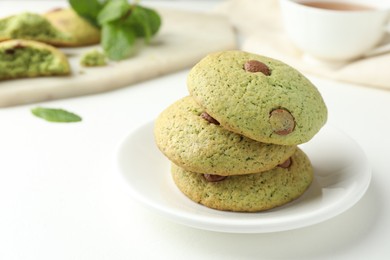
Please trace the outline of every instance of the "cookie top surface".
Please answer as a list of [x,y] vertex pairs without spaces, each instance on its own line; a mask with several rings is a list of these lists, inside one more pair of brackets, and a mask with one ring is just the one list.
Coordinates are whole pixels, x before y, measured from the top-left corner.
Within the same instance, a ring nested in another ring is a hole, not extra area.
[[172,161],[176,164],[190,171],[212,174],[226,175],[243,174],[259,172],[271,169],[287,160],[296,151],[296,146],[286,146],[261,143],[227,130],[219,125],[208,122],[212,119],[206,118],[202,113],[205,111],[194,101],[192,97],[188,96],[177,101],[162,112],[156,120],[154,131],[156,144],[163,153]]
[[317,88],[297,70],[279,61],[266,57],[241,51],[225,51],[208,55],[192,68],[188,76],[187,83],[188,89],[191,95],[210,115],[216,119],[225,127],[230,130],[241,134],[258,141],[286,145],[297,145],[308,141],[317,133],[327,120],[327,108]]
[[171,169],[173,179],[177,187],[188,197],[195,202],[199,203],[211,208],[220,210],[242,212],[254,212],[266,210],[283,205],[301,196],[307,189],[310,185],[313,179],[313,169],[308,158],[299,148],[296,153],[291,157],[291,165],[287,168],[277,167],[273,169],[262,173],[254,174],[230,176],[221,181],[213,182],[208,182],[202,174],[187,171],[173,164]]
[[69,46],[73,47],[78,46],[84,46],[88,45],[97,44],[100,42],[100,30],[96,27],[91,24],[86,20],[78,15],[73,9],[66,8],[62,9],[57,9],[47,13],[43,15],[55,28],[65,34],[69,35],[72,41],[64,42],[62,46]]
[[39,42],[27,40],[10,40],[8,41],[0,42],[0,80],[5,79],[9,79],[25,77],[52,76],[53,75],[68,75],[70,72],[70,67],[66,56],[59,50],[47,44]]

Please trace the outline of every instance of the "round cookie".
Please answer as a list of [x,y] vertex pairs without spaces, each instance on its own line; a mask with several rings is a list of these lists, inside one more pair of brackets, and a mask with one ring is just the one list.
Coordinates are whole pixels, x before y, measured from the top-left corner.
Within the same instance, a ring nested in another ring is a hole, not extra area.
[[296,146],[286,146],[261,143],[227,130],[219,125],[205,114],[203,109],[194,101],[192,97],[188,96],[177,101],[162,112],[155,121],[154,133],[156,143],[160,150],[174,163],[187,170],[202,173],[224,175],[223,176],[253,173],[269,170],[286,161],[296,150]]
[[192,68],[188,76],[187,83],[190,94],[212,117],[219,121],[221,125],[230,130],[261,142],[285,145],[297,145],[308,141],[317,133],[327,120],[327,108],[320,94],[314,85],[297,70],[279,61],[266,57],[241,51],[226,51],[208,55]]
[[9,79],[25,77],[32,77],[58,75],[66,75],[70,74],[70,67],[66,56],[60,51],[52,46],[39,42],[27,40],[22,40],[12,40],[0,42],[0,80],[5,79]]
[[24,12],[19,14],[0,19],[0,41],[10,40],[11,39],[21,39],[32,40],[46,43],[51,45],[58,46],[69,44],[73,41],[70,35],[61,31],[56,28],[44,17],[38,14],[28,12]]
[[253,212],[262,211],[286,204],[302,195],[310,185],[313,179],[313,170],[310,162],[308,158],[302,151],[298,149],[291,159],[291,165],[287,168],[277,167],[269,171],[261,173],[244,175],[230,176],[220,181],[212,182],[207,181],[203,174],[191,172],[185,170],[173,164],[171,169],[173,179],[178,188],[188,197],[193,201],[214,209],[229,211],[246,212]]
[[24,39],[33,40],[46,43],[54,46],[71,47],[83,46],[97,44],[100,42],[100,30],[78,15],[71,9],[56,9],[43,15],[27,12],[0,19],[0,41],[12,39]]
[[100,30],[96,27],[91,24],[86,20],[78,15],[73,9],[56,9],[43,15],[55,28],[56,28],[60,31],[71,36],[72,42],[65,42],[61,45],[70,47],[91,45],[100,43]]

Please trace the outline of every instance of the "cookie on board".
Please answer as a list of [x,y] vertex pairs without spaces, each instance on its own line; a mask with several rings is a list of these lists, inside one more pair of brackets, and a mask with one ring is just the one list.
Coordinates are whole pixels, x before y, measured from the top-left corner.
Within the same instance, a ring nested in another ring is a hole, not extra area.
[[63,46],[73,47],[80,46],[84,46],[96,44],[99,44],[100,40],[100,30],[89,22],[83,18],[78,15],[73,9],[56,9],[44,14],[44,17],[56,28],[60,31],[71,36],[72,41],[64,43]]
[[66,33],[62,32],[56,28],[44,17],[38,14],[28,12],[24,12],[19,14],[0,19],[0,41],[3,41],[13,39],[21,39],[32,40],[46,43],[55,46],[63,46],[71,43],[72,39],[70,35]]
[[5,79],[10,79],[26,77],[53,76],[54,75],[66,75],[70,74],[70,67],[67,58],[62,52],[50,45],[43,43],[34,41],[17,39],[19,40],[11,40],[0,42],[0,80]]

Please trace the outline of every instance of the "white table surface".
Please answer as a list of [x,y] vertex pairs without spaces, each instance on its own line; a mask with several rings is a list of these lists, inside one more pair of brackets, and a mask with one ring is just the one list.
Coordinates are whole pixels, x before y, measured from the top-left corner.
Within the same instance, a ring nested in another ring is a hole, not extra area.
[[[353,207],[340,215],[322,223],[295,230],[262,234],[234,234],[205,231],[177,224],[157,214],[132,198],[120,183],[115,164],[115,154],[119,144],[134,128],[155,118],[167,105],[188,94],[185,83],[188,70],[173,74],[108,93],[9,108],[0,109],[0,259],[214,259],[390,259],[390,162],[390,92],[366,87],[339,83],[307,76],[317,85],[327,104],[329,111],[329,123],[345,131],[363,148],[371,165],[373,175],[371,184],[363,198]],[[66,124],[49,123],[31,115],[30,109],[36,105],[61,108],[76,112],[83,117],[82,123]],[[192,7],[205,10],[216,2],[191,2],[173,1],[175,6]],[[26,7],[28,2],[36,7],[39,1],[19,1]],[[12,9],[10,5],[3,5],[6,1],[0,1],[1,13],[6,8]]]

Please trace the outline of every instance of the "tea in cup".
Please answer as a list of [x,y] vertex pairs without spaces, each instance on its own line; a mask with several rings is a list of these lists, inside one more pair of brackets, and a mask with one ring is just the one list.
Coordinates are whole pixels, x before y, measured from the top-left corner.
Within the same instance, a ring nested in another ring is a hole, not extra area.
[[[374,0],[370,1],[358,0],[280,0],[280,5],[285,29],[294,44],[306,54],[317,59],[328,61],[347,61],[361,57],[370,53],[375,53],[376,49],[386,34],[389,29],[390,1],[386,1]],[[387,49],[382,46],[382,50]]]

